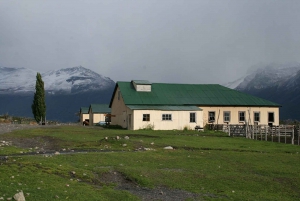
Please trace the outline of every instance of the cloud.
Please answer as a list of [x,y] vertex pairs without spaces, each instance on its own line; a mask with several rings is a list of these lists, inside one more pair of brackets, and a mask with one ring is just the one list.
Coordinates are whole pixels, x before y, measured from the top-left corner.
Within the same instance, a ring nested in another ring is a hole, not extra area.
[[146,79],[155,82],[208,83],[221,83],[230,81],[237,78],[247,71],[249,67],[261,62],[282,62],[299,61],[298,57],[300,49],[299,33],[300,29],[300,2],[291,0],[287,1],[272,0],[250,1],[226,0],[222,1],[214,0],[195,1],[191,0],[162,0],[124,1],[120,0],[100,1],[93,0],[83,1],[76,0],[52,1],[40,0],[12,1],[1,0],[0,9],[0,66],[26,67],[43,72],[50,70],[81,65],[116,80]]

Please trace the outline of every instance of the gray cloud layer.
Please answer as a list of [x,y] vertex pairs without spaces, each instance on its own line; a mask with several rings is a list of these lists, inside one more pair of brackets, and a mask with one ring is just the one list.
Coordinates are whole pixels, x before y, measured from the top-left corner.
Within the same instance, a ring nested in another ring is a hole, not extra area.
[[24,1],[0,0],[0,66],[17,67],[25,67],[44,72],[50,70],[76,66],[80,65],[93,70],[100,74],[110,77],[115,81],[137,79],[146,79],[153,82],[200,83],[224,83],[236,78],[246,72],[247,68],[260,62],[282,62],[299,61],[300,49],[300,1],[296,0],[174,0],[105,0],[28,0]]

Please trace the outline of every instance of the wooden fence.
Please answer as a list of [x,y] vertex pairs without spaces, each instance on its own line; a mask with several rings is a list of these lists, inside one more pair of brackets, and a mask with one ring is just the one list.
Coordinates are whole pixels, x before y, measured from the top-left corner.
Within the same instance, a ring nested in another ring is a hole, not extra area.
[[300,128],[292,125],[281,125],[277,126],[259,125],[219,125],[215,127],[215,130],[221,130],[228,133],[229,136],[243,136],[247,138],[252,139],[264,141],[269,141],[283,143],[288,143],[298,145],[300,145]]

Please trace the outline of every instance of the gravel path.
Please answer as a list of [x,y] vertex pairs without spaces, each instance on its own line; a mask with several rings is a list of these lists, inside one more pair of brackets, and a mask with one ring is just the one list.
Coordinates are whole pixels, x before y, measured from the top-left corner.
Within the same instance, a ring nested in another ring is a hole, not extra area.
[[4,123],[0,123],[0,134],[6,133],[10,132],[14,130],[26,129],[39,127],[39,125],[35,125],[23,124],[14,124]]
[[51,127],[64,125],[68,125],[77,126],[80,124],[72,123],[64,123],[53,125],[43,125],[43,126],[36,124],[31,125],[29,124],[16,124],[4,123],[0,123],[0,134],[2,134],[10,132],[14,130],[27,129],[35,128],[42,127],[40,128]]

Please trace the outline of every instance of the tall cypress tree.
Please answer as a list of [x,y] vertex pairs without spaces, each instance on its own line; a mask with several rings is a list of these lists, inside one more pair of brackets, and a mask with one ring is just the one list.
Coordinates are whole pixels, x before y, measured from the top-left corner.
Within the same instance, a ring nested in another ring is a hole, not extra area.
[[37,73],[36,78],[36,87],[35,85],[36,92],[34,93],[34,97],[32,107],[31,105],[32,111],[32,112],[36,121],[39,122],[45,120],[46,114],[46,107],[45,98],[44,83],[42,79],[42,77],[40,73]]

